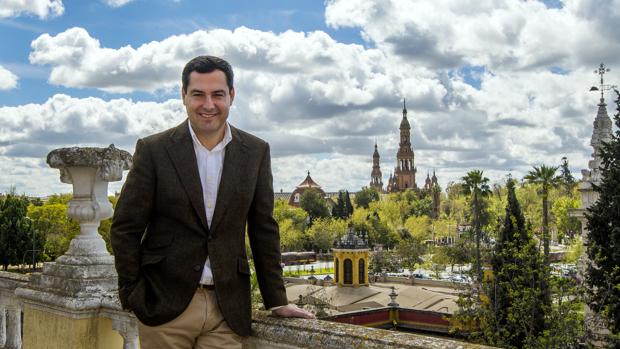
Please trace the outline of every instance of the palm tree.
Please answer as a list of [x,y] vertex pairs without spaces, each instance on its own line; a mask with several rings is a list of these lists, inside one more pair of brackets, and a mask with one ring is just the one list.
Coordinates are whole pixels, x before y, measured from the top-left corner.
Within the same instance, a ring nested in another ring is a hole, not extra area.
[[543,235],[542,233],[545,261],[548,266],[550,262],[549,257],[550,250],[549,245],[549,238],[548,215],[549,207],[548,199],[549,191],[551,188],[559,186],[562,182],[562,178],[556,175],[557,167],[543,165],[538,167],[533,165],[533,170],[529,171],[527,175],[524,178],[527,183],[540,185],[541,187],[539,192],[542,197],[542,220]]
[[474,227],[474,231],[476,243],[476,264],[475,268],[478,279],[477,281],[482,282],[482,274],[480,250],[481,231],[482,221],[483,198],[489,195],[491,191],[488,183],[489,179],[487,177],[483,177],[483,171],[479,170],[471,170],[463,177],[461,186],[463,194],[469,195],[471,199],[472,211],[473,215],[472,220],[472,224]]

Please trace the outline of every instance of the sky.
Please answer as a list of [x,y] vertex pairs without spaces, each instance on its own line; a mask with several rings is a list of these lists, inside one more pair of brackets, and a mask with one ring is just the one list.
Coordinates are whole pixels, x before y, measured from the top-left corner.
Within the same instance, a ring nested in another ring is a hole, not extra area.
[[[593,151],[589,144],[600,95],[588,90],[600,80],[594,71],[602,62],[612,70],[605,75],[606,84],[620,84],[620,38],[616,31],[620,18],[620,0],[361,0],[215,1],[165,0],[0,0],[0,193],[14,187],[18,193],[40,196],[71,191],[71,186],[60,182],[59,171],[46,165],[46,155],[53,149],[72,146],[115,146],[133,153],[137,139],[179,125],[187,117],[180,98],[180,74],[185,63],[195,56],[208,54],[226,58],[235,70],[236,94],[228,122],[270,142],[275,190],[292,191],[308,172],[327,191],[356,191],[369,183],[375,141],[379,149],[384,184],[395,167],[403,102],[406,98],[418,183],[422,185],[428,172],[436,171],[441,187],[458,180],[472,169],[481,169],[492,182],[503,182],[509,173],[519,179],[535,165],[559,165],[565,155],[576,178]],[[123,181],[110,184],[110,192],[119,191]],[[611,104],[612,93],[605,94]]]

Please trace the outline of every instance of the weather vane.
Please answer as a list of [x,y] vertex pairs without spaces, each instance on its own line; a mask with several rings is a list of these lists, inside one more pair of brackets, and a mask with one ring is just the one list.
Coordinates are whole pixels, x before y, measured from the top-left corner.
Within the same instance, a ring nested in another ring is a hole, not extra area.
[[618,88],[617,87],[616,85],[605,85],[604,82],[604,74],[610,71],[610,69],[605,67],[603,63],[601,63],[599,67],[599,68],[594,71],[595,74],[600,75],[600,88],[595,86],[590,87],[590,91],[599,91],[600,89],[601,95],[601,103],[605,102],[604,101],[604,91],[614,89]]

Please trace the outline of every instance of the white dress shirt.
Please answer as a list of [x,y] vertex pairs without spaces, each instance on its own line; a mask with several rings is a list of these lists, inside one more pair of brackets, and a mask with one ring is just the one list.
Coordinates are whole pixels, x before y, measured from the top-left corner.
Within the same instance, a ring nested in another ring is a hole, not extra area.
[[[224,138],[211,150],[209,150],[201,144],[191,126],[191,122],[188,122],[189,130],[193,140],[193,144],[197,162],[201,184],[202,185],[203,197],[208,225],[210,228],[215,207],[223,166],[225,155],[225,149],[227,145],[232,139],[230,127],[228,123],[226,123]],[[200,283],[211,286],[214,282],[209,258],[207,258],[202,273]]]

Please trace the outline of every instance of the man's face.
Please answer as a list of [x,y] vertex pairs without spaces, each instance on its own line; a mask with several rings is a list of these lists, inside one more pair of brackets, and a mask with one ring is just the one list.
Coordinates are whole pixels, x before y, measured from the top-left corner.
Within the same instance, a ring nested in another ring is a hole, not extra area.
[[229,90],[224,72],[218,70],[208,73],[199,73],[195,71],[191,72],[189,76],[189,81],[186,91],[182,91],[183,104],[184,104],[192,127],[199,139],[213,140],[220,141],[224,134],[225,125],[234,96],[234,89]]

